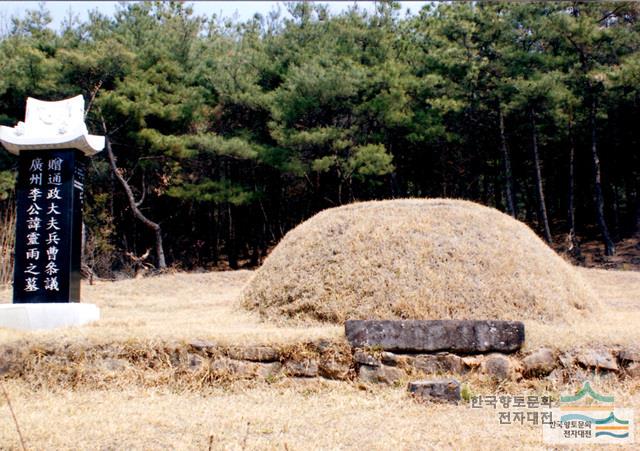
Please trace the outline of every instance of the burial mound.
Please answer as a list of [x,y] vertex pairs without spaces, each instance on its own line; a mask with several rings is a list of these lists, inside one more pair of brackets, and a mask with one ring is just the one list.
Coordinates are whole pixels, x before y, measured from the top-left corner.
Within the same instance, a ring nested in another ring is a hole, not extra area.
[[314,321],[341,323],[347,319],[484,319],[556,321],[561,322],[599,309],[599,301],[579,273],[541,240],[528,226],[497,210],[467,201],[447,199],[403,199],[357,203],[323,211],[301,224],[287,234],[252,278],[242,293],[242,306],[278,322],[301,322]]

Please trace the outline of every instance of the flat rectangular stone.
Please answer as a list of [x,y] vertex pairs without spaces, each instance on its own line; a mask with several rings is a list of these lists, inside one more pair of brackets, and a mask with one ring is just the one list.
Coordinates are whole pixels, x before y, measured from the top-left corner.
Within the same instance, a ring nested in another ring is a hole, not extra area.
[[455,403],[461,400],[461,394],[460,383],[454,379],[449,379],[445,380],[426,380],[410,382],[408,386],[408,391],[416,398],[428,401]]
[[346,336],[352,348],[373,347],[379,347],[386,351],[418,353],[444,351],[468,354],[475,353],[498,352],[514,352],[521,348],[524,341],[524,323],[516,321],[482,320],[349,320],[344,323]]
[[289,376],[298,377],[314,377],[318,376],[319,370],[318,361],[315,359],[304,359],[303,361],[297,361],[289,360],[285,362],[284,368],[286,372]]
[[237,347],[229,348],[227,352],[228,356],[233,359],[260,362],[271,362],[278,361],[279,357],[279,353],[275,348],[268,346],[247,346],[245,347]]

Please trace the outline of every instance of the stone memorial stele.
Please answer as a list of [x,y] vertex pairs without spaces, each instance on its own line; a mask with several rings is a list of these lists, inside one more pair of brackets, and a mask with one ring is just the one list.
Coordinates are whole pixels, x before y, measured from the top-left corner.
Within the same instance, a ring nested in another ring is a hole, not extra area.
[[80,277],[83,192],[85,160],[104,148],[106,138],[89,134],[84,121],[84,98],[80,95],[69,99],[51,102],[27,98],[25,120],[14,127],[0,126],[0,143],[11,153],[18,156],[17,213],[13,304],[0,304],[0,327],[30,330],[85,324],[99,319],[99,309],[93,304],[80,303]]

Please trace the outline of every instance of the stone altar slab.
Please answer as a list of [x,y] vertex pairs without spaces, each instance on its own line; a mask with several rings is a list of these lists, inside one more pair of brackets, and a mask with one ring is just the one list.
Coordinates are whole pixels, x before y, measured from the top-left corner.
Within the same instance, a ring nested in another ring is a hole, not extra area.
[[393,351],[414,353],[448,351],[468,354],[492,352],[514,352],[521,348],[524,341],[524,323],[516,321],[482,320],[346,320],[345,325],[345,332],[350,345],[355,348],[366,347],[378,347],[386,351]]

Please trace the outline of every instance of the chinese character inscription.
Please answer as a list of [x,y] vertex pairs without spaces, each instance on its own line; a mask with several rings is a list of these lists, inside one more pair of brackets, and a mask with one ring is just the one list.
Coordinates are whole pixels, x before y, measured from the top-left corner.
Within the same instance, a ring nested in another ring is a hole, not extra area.
[[79,271],[79,237],[75,237],[79,232],[81,218],[83,178],[82,157],[76,150],[56,150],[54,151],[29,151],[21,154],[18,194],[18,218],[16,250],[16,264],[14,282],[14,302],[66,302],[79,300],[79,275],[71,273]]

